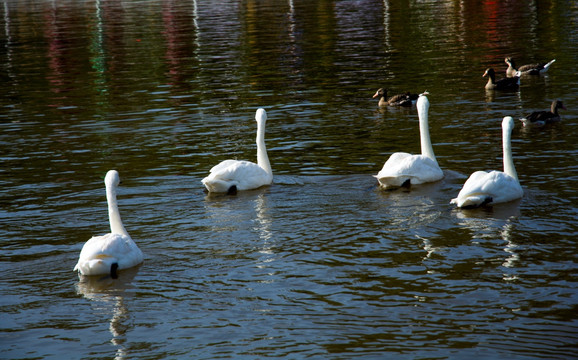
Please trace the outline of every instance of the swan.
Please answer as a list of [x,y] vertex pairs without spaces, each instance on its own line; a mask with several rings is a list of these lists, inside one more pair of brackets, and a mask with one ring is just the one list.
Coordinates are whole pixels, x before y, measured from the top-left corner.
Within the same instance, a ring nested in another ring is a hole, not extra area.
[[511,143],[511,133],[514,127],[514,119],[510,116],[505,116],[502,122],[503,152],[503,161],[504,171],[489,171],[491,172],[480,171],[474,172],[468,179],[459,193],[457,198],[452,199],[450,203],[455,204],[461,208],[471,208],[489,204],[503,203],[518,199],[523,196],[523,191],[518,179],[514,165],[512,156]]
[[264,109],[260,108],[256,111],[257,131],[256,141],[257,147],[257,164],[248,161],[230,160],[225,160],[210,169],[210,174],[201,181],[209,192],[234,194],[237,191],[255,189],[265,185],[270,185],[273,179],[273,175],[266,149],[264,138],[267,115]]
[[120,182],[119,173],[115,170],[108,171],[104,181],[106,188],[106,192],[111,232],[105,235],[92,237],[84,245],[80,253],[78,262],[74,268],[74,272],[78,270],[82,275],[99,275],[110,274],[112,278],[117,278],[117,270],[127,269],[140,264],[143,260],[143,254],[136,244],[131,238],[123,225],[118,208],[116,196],[116,189]]
[[429,132],[428,117],[429,101],[427,97],[427,92],[419,95],[417,102],[417,107],[419,119],[421,149],[422,155],[412,155],[408,153],[400,152],[395,153],[390,156],[379,173],[375,176],[378,180],[381,187],[386,188],[408,187],[412,185],[438,181],[442,179],[444,175],[436,160],[432,146]]

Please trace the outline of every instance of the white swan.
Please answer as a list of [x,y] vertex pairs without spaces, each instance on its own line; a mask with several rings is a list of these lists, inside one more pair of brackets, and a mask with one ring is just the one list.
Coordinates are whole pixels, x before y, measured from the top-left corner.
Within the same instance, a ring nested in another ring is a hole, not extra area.
[[480,171],[474,172],[468,179],[459,193],[457,198],[452,199],[450,203],[455,204],[461,208],[476,207],[488,204],[492,204],[508,202],[523,197],[523,191],[518,179],[514,165],[512,156],[511,143],[511,133],[514,126],[514,121],[512,117],[508,116],[502,120],[503,154],[503,163],[504,171],[489,171],[491,172]]
[[93,237],[86,242],[81,250],[78,262],[74,268],[74,271],[78,270],[82,275],[100,275],[109,274],[113,277],[116,277],[116,271],[132,267],[140,264],[143,260],[143,254],[136,244],[131,238],[123,225],[118,209],[116,194],[116,190],[120,181],[118,172],[115,170],[109,170],[105,178],[106,192],[111,233],[101,236],[97,236]]
[[237,191],[255,189],[265,185],[270,185],[273,179],[273,175],[270,163],[268,157],[264,140],[267,115],[264,109],[261,108],[256,111],[257,131],[256,141],[257,147],[257,164],[248,161],[230,160],[226,160],[211,168],[209,175],[201,181],[209,192],[222,193],[234,193]]
[[436,160],[431,141],[429,132],[428,117],[429,101],[426,92],[419,96],[416,106],[418,111],[421,147],[421,155],[412,155],[408,153],[400,152],[395,153],[390,156],[379,173],[374,176],[378,179],[380,186],[387,188],[406,187],[413,185],[437,181],[443,178],[443,173]]

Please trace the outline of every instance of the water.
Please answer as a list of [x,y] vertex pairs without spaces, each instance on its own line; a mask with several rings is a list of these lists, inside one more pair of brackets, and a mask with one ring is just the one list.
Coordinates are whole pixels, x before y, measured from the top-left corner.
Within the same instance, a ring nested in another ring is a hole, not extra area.
[[[2,1],[0,128],[0,242],[0,345],[5,359],[113,358],[166,359],[172,358],[459,359],[571,359],[578,352],[576,187],[578,64],[578,8],[572,2],[384,1],[132,1]],[[515,163],[525,194],[522,200],[481,210],[458,210],[448,205],[472,170],[501,169],[501,119],[546,109],[555,97],[567,104],[561,125],[525,130],[518,122],[512,138]],[[393,151],[419,152],[417,112],[413,109],[378,109],[372,93],[383,85],[395,91],[430,92],[430,127],[436,156],[446,175],[443,181],[403,191],[381,192],[373,177]],[[126,227],[146,256],[142,267],[120,273],[120,279],[79,278],[72,270],[85,240],[108,231],[103,177],[112,167],[120,171],[119,206]],[[268,109],[266,141],[276,180],[272,186],[231,196],[207,196],[200,182],[212,165],[227,158],[255,160],[255,111],[259,106]],[[485,92],[482,74],[491,65],[503,77],[505,56],[513,56],[519,64],[557,59],[547,76],[524,79],[519,93]]]

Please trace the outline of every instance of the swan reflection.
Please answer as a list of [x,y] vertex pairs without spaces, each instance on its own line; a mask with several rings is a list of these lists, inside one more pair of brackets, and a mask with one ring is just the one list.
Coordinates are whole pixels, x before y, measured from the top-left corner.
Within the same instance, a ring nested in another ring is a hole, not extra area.
[[79,281],[76,285],[76,290],[78,294],[83,296],[87,299],[95,301],[95,309],[99,312],[112,314],[109,326],[109,330],[112,335],[111,343],[116,347],[115,359],[124,359],[129,356],[124,345],[126,341],[125,333],[132,328],[130,312],[126,304],[126,298],[132,297],[134,294],[128,291],[132,286],[132,282],[138,271],[139,267],[136,267],[121,271],[116,279],[109,276],[89,276],[79,275]]
[[[514,269],[520,260],[520,257],[518,253],[518,245],[512,241],[512,234],[514,230],[514,224],[510,222],[506,222],[501,230],[501,234],[502,238],[506,243],[504,247],[504,252],[508,255],[502,264],[503,267],[507,269]],[[513,281],[518,279],[518,276],[513,273],[504,273],[502,278],[506,281]]]
[[[270,215],[270,207],[268,204],[268,197],[269,187],[262,187],[262,188],[240,192],[232,196],[231,195],[207,193],[205,200],[207,215],[213,221],[212,230],[218,233],[223,232],[242,232],[245,230],[249,230],[252,234],[256,234],[259,244],[256,246],[254,235],[248,237],[246,245],[247,249],[257,248],[256,266],[260,269],[266,269],[275,259],[275,255],[274,250],[275,246],[272,225],[273,221]],[[253,224],[247,229],[238,226],[248,222]],[[238,246],[244,241],[238,237]],[[252,255],[249,250],[246,255]]]
[[[256,216],[254,229],[258,232],[261,242],[259,253],[262,254],[257,263],[257,267],[261,269],[266,268],[268,263],[274,261],[273,242],[273,234],[271,230],[272,220],[269,215],[269,209],[267,205],[267,199],[262,192],[255,201]],[[271,272],[269,275],[273,275]]]
[[480,208],[467,210],[459,209],[454,213],[457,218],[461,220],[459,224],[468,227],[472,232],[472,240],[483,239],[491,240],[500,239],[506,243],[503,248],[504,254],[504,259],[501,265],[506,271],[503,275],[503,280],[508,281],[518,280],[518,276],[512,273],[517,266],[520,260],[518,246],[512,239],[515,229],[515,220],[519,215],[519,204],[521,200],[519,200],[504,204],[500,204],[489,208]]

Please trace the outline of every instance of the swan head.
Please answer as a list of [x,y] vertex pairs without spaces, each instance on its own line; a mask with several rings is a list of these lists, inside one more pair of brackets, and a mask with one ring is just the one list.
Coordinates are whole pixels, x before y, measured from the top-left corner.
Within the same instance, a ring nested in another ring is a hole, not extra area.
[[503,118],[502,124],[502,128],[507,131],[509,132],[510,131],[514,128],[514,121],[513,117],[509,116],[507,116]]
[[104,182],[107,187],[116,187],[119,185],[120,181],[120,177],[118,171],[114,170],[109,170],[106,175]]
[[263,108],[259,108],[256,112],[255,119],[258,123],[263,123],[267,120],[267,116],[266,112]]
[[429,108],[429,101],[426,95],[430,95],[428,91],[424,91],[423,93],[419,94],[419,97],[416,104],[418,111],[419,112],[417,113],[422,112],[426,114]]

